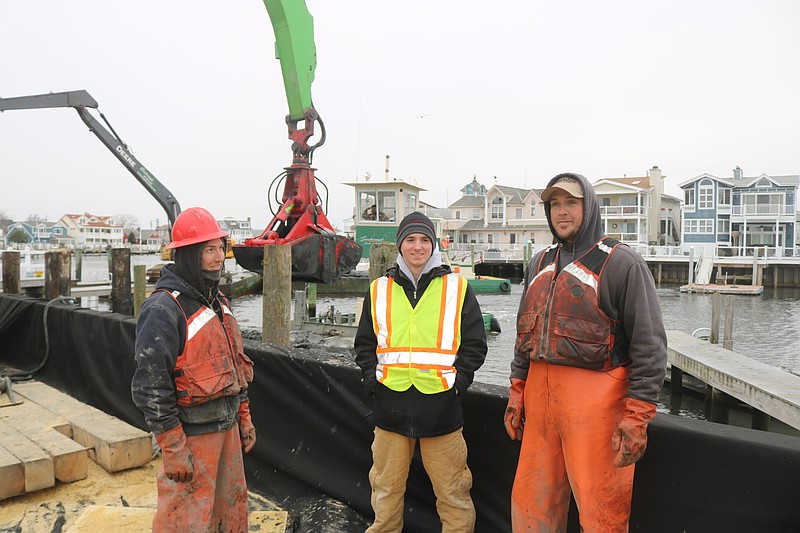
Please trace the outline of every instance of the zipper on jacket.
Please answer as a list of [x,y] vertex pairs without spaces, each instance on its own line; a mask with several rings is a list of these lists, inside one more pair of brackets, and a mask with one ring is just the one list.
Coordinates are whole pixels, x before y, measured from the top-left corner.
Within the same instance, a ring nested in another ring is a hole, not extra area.
[[[557,277],[561,272],[556,268],[554,268],[555,274],[550,284],[547,303],[545,311],[542,333],[542,353],[539,354],[539,359],[545,359],[547,348],[550,314],[550,310],[554,297],[555,293],[554,289],[557,281]],[[561,248],[559,247],[556,254],[554,262],[557,268],[560,259],[560,252]]]

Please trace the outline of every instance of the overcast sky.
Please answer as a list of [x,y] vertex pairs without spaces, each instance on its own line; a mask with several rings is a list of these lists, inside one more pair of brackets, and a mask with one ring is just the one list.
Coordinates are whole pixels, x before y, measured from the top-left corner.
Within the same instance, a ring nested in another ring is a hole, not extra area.
[[[482,184],[542,188],[550,177],[562,171],[581,172],[591,179],[643,175],[655,164],[667,175],[666,193],[679,194],[678,184],[705,172],[726,178],[738,164],[747,176],[800,174],[800,2],[789,0],[596,1],[350,0],[306,0],[314,21],[318,63],[312,95],[327,128],[327,142],[313,156],[318,176],[329,186],[329,217],[339,228],[352,213],[354,190],[339,183],[384,177],[385,155],[391,155],[390,177],[410,180],[427,190],[420,199],[441,207],[453,202],[475,174]],[[268,223],[267,185],[292,160],[284,117],[288,111],[268,15],[261,0],[142,0],[124,3],[105,0],[1,0],[0,9],[0,97],[86,89],[139,160],[176,196],[182,207],[203,205],[218,217],[251,218],[257,228]],[[0,210],[17,220],[34,213],[54,221],[65,213],[133,214],[144,227],[167,220],[161,208],[70,109],[10,111],[0,115]]]

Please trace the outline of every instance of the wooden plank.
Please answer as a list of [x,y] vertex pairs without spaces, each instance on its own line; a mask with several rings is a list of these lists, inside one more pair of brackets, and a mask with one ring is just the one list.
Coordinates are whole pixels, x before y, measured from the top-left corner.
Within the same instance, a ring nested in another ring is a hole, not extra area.
[[25,492],[25,477],[24,466],[20,460],[4,448],[0,446],[0,481],[0,500],[21,494]]
[[668,331],[668,360],[672,364],[709,385],[774,417],[795,428],[800,429],[800,377],[776,367],[762,363],[716,345],[705,342],[679,331]]
[[[109,531],[109,527],[113,524],[113,530],[121,532],[130,531],[150,531],[155,509],[142,507],[129,507],[90,505],[86,509],[70,528],[65,533],[94,533],[98,531]],[[249,513],[248,526],[248,531],[258,533],[285,533],[288,516],[287,511],[255,511]]]
[[25,436],[13,428],[5,426],[0,434],[0,446],[21,461],[24,469],[24,484],[25,492],[31,492],[55,486],[54,466],[52,458],[43,450]]
[[39,382],[17,383],[14,390],[24,398],[34,402],[64,418],[71,423],[73,431],[73,440],[91,449],[89,456],[110,473],[148,464],[152,457],[152,442],[150,434],[139,429],[100,410],[82,403],[66,394]]
[[62,482],[70,482],[86,478],[88,471],[88,463],[87,448],[83,446],[56,430],[53,425],[63,425],[63,420],[52,412],[32,402],[25,402],[19,405],[0,410],[0,424],[7,424],[12,427],[35,443],[52,457],[55,477]]

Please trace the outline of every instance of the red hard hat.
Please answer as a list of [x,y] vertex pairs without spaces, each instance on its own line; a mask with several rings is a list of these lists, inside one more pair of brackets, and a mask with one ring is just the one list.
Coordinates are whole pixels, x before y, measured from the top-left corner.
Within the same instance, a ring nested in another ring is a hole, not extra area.
[[227,237],[228,233],[222,230],[217,220],[206,209],[199,207],[191,207],[181,212],[178,216],[172,229],[172,241],[166,248],[172,249],[208,241],[217,238]]

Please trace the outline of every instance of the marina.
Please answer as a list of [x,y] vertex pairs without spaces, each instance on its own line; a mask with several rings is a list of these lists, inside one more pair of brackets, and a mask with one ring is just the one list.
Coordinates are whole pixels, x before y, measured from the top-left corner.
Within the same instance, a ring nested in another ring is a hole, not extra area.
[[[246,462],[249,487],[285,510],[296,531],[363,531],[369,514],[368,451],[372,436],[370,424],[363,417],[369,410],[362,395],[359,371],[346,355],[324,352],[314,346],[289,349],[246,339],[245,350],[255,362],[256,378],[250,390],[254,422],[262,435]],[[674,416],[662,413],[650,424],[648,453],[637,467],[631,530],[652,532],[691,531],[793,531],[800,520],[796,504],[795,480],[800,474],[800,448],[795,437]],[[49,331],[50,360],[36,378],[136,427],[142,427],[141,416],[130,401],[131,353],[135,320],[115,313],[82,310],[58,302],[50,308]],[[464,398],[465,436],[470,446],[470,465],[474,478],[473,496],[478,512],[477,531],[508,531],[508,502],[519,447],[504,434],[501,421],[508,395],[504,386],[475,383]],[[46,301],[0,294],[0,325],[6,317],[17,316],[14,327],[0,326],[3,366],[25,369],[41,358],[45,342],[39,332]],[[419,459],[414,460],[409,480],[407,525],[415,531],[432,533],[434,497]],[[95,332],[91,338],[73,335],[74,330]],[[327,518],[337,525],[327,529],[318,528]],[[316,513],[305,503],[315,501]]]

